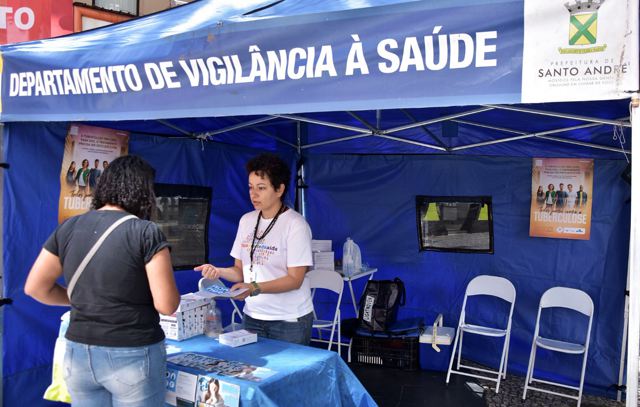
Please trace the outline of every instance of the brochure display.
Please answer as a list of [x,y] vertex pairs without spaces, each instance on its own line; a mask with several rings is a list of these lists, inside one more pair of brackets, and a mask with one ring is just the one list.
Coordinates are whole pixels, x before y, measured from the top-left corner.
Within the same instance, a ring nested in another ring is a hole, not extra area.
[[[177,397],[173,394],[189,394],[192,400],[196,400],[196,386],[202,386],[201,377],[205,376],[217,379],[220,384],[220,390],[224,388],[223,382],[238,386],[241,407],[267,407],[290,406],[321,407],[341,405],[360,406],[364,407],[377,405],[346,364],[336,352],[274,340],[259,338],[258,342],[239,347],[223,346],[216,341],[201,335],[181,342],[167,341],[168,366],[174,380],[171,397]],[[225,405],[230,405],[226,396],[223,395]]]
[[235,377],[246,380],[258,382],[277,373],[272,370],[236,361],[231,361],[196,353],[185,353],[168,357],[167,362],[175,365],[179,365],[196,369],[208,373],[214,373],[218,375]]

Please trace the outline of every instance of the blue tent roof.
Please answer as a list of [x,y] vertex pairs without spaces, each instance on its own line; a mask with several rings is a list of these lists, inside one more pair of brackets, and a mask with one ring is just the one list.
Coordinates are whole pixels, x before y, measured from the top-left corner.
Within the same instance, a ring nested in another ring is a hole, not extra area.
[[[297,122],[305,123],[302,147],[307,153],[380,153],[591,156],[624,159],[620,152],[630,149],[627,99],[608,101],[562,102],[533,105],[521,105],[523,25],[523,4],[519,1],[500,0],[443,2],[439,1],[250,1],[244,2],[201,0],[164,12],[94,30],[58,38],[0,47],[3,56],[2,121],[90,121],[136,132],[166,136],[185,136],[228,143],[249,143],[262,148],[277,148],[275,142],[297,146]],[[413,53],[440,40],[437,34],[492,32],[496,31],[495,67],[468,67],[420,71]],[[401,49],[404,38],[405,47],[394,54],[415,63],[385,77],[378,69],[393,59],[380,58],[383,41],[395,41]],[[353,47],[361,42],[370,73],[365,74]],[[477,21],[473,13],[492,11],[492,22]],[[518,104],[518,111],[506,110],[504,104]],[[420,45],[417,49],[407,45],[414,38]],[[625,138],[613,137],[618,126]],[[532,115],[524,109],[543,111]],[[263,67],[254,56],[261,55]],[[603,147],[591,150],[590,144]]]

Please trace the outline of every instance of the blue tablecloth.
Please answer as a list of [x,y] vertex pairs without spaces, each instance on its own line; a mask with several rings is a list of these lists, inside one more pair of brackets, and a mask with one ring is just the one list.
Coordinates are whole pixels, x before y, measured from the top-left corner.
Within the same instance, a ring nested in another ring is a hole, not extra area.
[[[290,406],[318,407],[337,406],[376,406],[375,402],[343,360],[335,352],[273,340],[259,338],[257,343],[234,348],[219,344],[217,340],[202,335],[180,342],[167,340],[168,353],[195,352],[218,358],[245,363],[270,369],[277,373],[257,383],[233,377],[217,376],[222,380],[240,385],[240,407],[257,406],[263,407]],[[185,367],[184,370],[193,373],[198,372]]]

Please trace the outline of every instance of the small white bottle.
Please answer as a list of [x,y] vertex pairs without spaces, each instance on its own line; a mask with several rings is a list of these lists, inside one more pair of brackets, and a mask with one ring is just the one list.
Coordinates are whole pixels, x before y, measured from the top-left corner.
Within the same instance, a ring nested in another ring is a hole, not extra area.
[[215,300],[212,299],[208,310],[206,315],[204,332],[206,336],[213,338],[218,338],[223,331],[221,319],[221,313],[220,309],[216,305]]

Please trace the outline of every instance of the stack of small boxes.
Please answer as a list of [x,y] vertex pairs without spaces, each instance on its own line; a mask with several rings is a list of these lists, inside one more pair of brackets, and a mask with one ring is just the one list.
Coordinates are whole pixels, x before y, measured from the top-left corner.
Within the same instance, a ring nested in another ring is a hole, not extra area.
[[322,270],[335,271],[334,254],[332,250],[332,240],[312,240],[313,264],[313,270]]
[[209,304],[211,300],[192,293],[182,295],[179,307],[173,315],[160,315],[160,324],[165,334],[166,338],[179,341],[193,337],[204,333],[205,319]]

